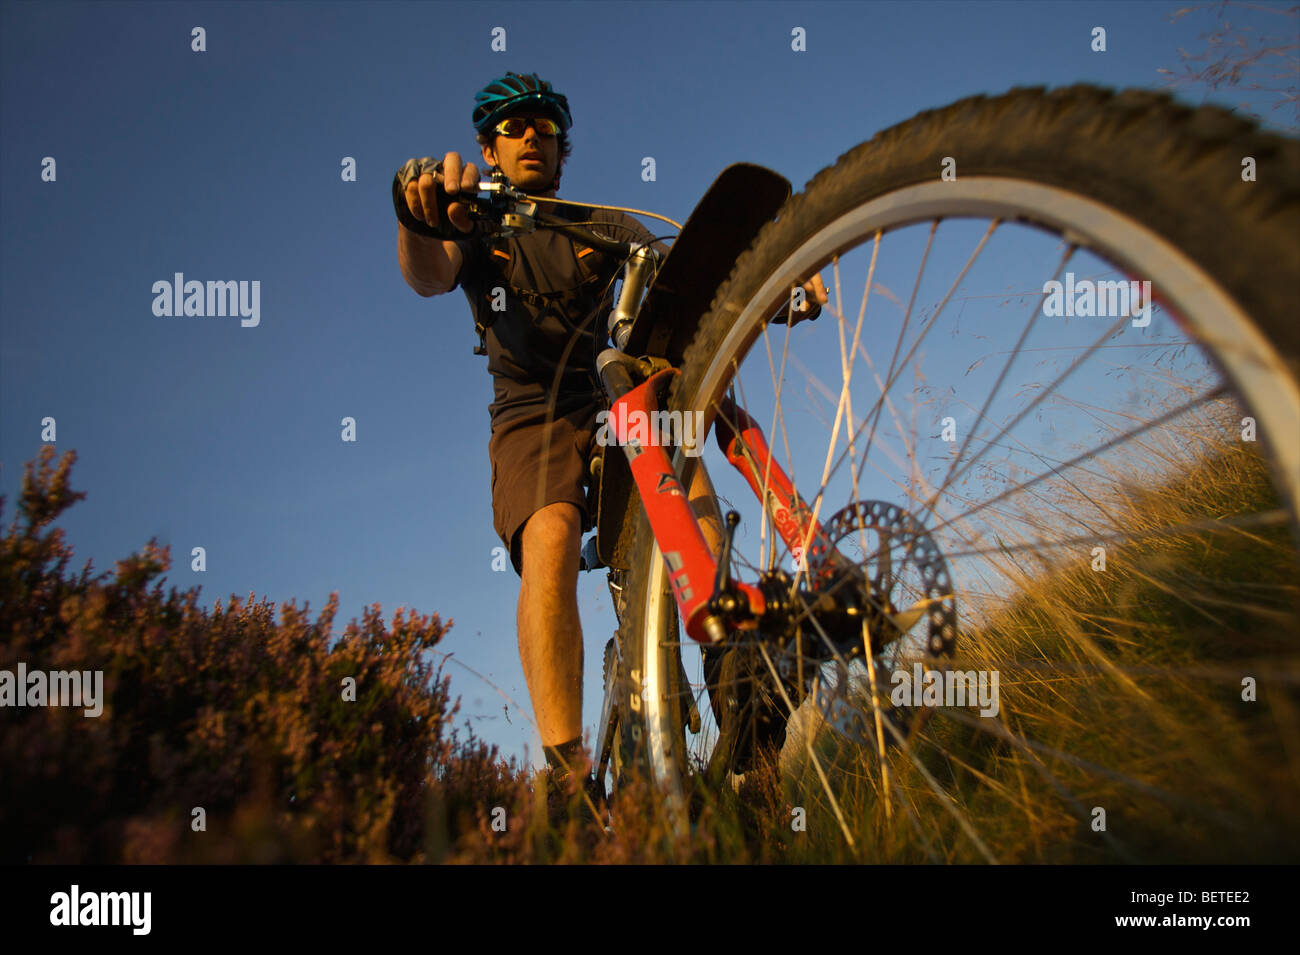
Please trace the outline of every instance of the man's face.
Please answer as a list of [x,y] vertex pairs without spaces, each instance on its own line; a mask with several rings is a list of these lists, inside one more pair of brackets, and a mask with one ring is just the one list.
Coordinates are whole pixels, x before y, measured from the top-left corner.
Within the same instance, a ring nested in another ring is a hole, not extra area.
[[[557,174],[559,159],[559,135],[543,136],[538,133],[534,125],[529,124],[522,136],[517,139],[495,134],[493,145],[483,147],[483,159],[491,165],[498,165],[516,187],[531,193],[543,193],[549,191]],[[510,115],[532,119],[547,115],[543,113],[523,112]]]

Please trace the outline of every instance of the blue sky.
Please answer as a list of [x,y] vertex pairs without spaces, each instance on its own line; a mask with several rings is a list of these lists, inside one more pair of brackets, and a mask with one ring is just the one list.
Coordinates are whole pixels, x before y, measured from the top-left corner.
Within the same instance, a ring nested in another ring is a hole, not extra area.
[[[463,294],[421,299],[400,278],[389,189],[393,173],[409,157],[475,149],[469,119],[475,91],[505,70],[536,71],[568,96],[575,120],[562,197],[650,209],[682,221],[719,171],[733,161],[761,162],[801,185],[854,145],[924,109],[1021,85],[1161,86],[1158,68],[1177,69],[1179,47],[1198,51],[1214,17],[1204,12],[1168,22],[1178,3],[276,3],[4,3],[0,132],[0,487],[9,523],[24,464],[39,453],[42,418],[57,419],[59,451],[77,450],[73,486],[90,494],[61,520],[80,565],[104,572],[156,534],[174,554],[168,585],[201,587],[202,606],[236,594],[319,608],[338,590],[336,632],[376,602],[389,622],[400,605],[456,621],[442,647],[526,708],[528,697],[515,645],[516,575],[493,572],[487,406],[493,393]],[[235,318],[157,318],[150,287],[179,271],[193,279],[260,281],[260,325],[247,329]],[[483,681],[454,666],[448,671],[478,734],[511,754],[539,756],[529,719]],[[602,575],[588,574],[579,587],[587,650],[585,725],[599,717],[599,652],[615,626]],[[1233,16],[1274,30],[1285,23],[1267,9]],[[191,573],[186,553],[197,544],[207,549],[207,572]],[[1108,52],[1090,51],[1091,28],[1106,27]],[[807,29],[807,52],[790,51],[792,27]],[[205,27],[207,52],[190,51],[190,29]],[[339,440],[343,417],[356,418],[358,441]],[[657,181],[641,180],[642,156],[656,157]],[[342,158],[356,158],[357,182],[341,181]],[[57,182],[41,181],[41,160],[57,159]],[[505,27],[507,52],[492,52],[492,28]]]

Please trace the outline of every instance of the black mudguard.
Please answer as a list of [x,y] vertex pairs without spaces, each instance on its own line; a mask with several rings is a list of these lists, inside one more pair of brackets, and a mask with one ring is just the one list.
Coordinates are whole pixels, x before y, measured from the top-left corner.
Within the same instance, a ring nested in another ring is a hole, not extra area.
[[[677,367],[719,287],[730,274],[737,259],[750,247],[761,228],[775,217],[792,192],[790,182],[772,170],[754,164],[738,163],[724,168],[692,212],[651,285],[630,334],[626,350],[629,355],[662,357]],[[603,456],[597,525],[597,553],[606,566],[628,570],[635,522],[628,518],[628,503],[635,489],[625,456],[615,447]]]

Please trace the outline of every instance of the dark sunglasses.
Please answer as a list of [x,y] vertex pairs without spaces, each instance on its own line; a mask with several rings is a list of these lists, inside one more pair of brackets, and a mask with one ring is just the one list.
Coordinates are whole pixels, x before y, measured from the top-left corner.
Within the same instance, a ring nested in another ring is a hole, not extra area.
[[510,117],[499,122],[494,128],[495,134],[511,138],[518,138],[523,136],[528,126],[532,124],[539,135],[548,137],[557,135],[560,130],[559,124],[552,119],[541,117],[531,119],[522,117]]

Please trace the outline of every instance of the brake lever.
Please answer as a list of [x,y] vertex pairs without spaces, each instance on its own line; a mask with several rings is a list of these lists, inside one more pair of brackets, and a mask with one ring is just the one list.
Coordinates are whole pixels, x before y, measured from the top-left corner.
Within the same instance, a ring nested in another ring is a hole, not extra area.
[[478,183],[478,193],[487,193],[487,199],[478,196],[458,200],[467,204],[472,219],[486,224],[491,233],[505,237],[533,232],[536,228],[537,205],[528,194],[511,186],[505,177],[494,178]]

